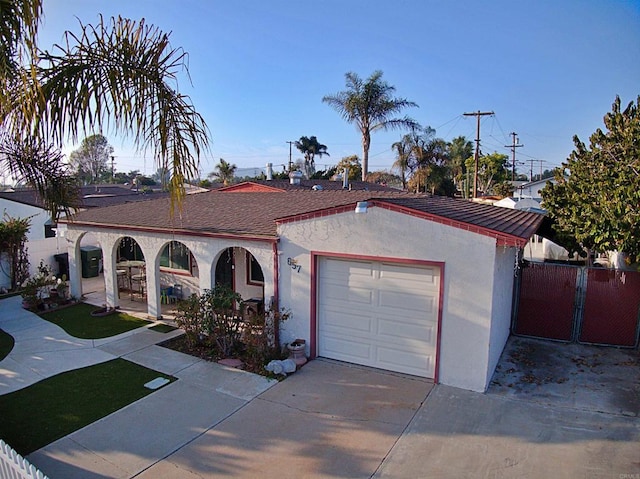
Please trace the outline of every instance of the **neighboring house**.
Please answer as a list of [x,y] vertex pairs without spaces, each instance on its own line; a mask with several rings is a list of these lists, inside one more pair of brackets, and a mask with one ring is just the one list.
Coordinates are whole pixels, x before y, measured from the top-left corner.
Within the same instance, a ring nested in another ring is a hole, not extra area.
[[541,201],[542,198],[541,191],[546,185],[549,182],[556,184],[558,181],[553,178],[548,178],[540,180],[529,182],[519,185],[514,188],[514,198],[529,198]]
[[[54,255],[67,253],[67,246],[63,236],[57,230],[57,225],[52,221],[50,213],[46,209],[37,191],[31,188],[17,188],[12,190],[0,192],[0,211],[3,217],[7,215],[14,218],[30,218],[31,227],[27,235],[27,245],[30,264],[30,275],[34,275],[41,261],[55,272],[58,272],[58,264],[54,258]],[[118,204],[141,201],[146,199],[167,197],[167,193],[142,194],[122,185],[93,185],[80,187],[81,205],[81,210],[103,207]],[[0,287],[10,287],[10,281],[3,263],[0,267]],[[87,237],[83,245],[98,245],[95,241]]]
[[392,191],[340,190],[256,191],[229,188],[186,197],[181,212],[170,217],[168,198],[137,204],[126,204],[82,212],[67,227],[66,238],[69,242],[71,291],[74,296],[81,296],[80,245],[84,235],[93,234],[103,248],[106,301],[111,307],[119,305],[116,263],[121,259],[121,246],[125,239],[138,246],[146,264],[148,315],[160,317],[161,287],[178,281],[186,286],[186,294],[202,291],[222,282],[230,285],[246,299],[290,310],[292,314],[281,330],[282,343],[305,338],[310,357],[320,356],[434,379],[438,382],[467,389],[485,391],[510,332],[514,270],[520,250],[541,225],[542,215],[443,197],[431,197]]
[[[536,234],[531,237],[524,249],[523,254],[523,258],[530,261],[544,262],[546,260],[563,261],[567,261],[571,259],[578,260],[578,257],[570,258],[569,253],[566,249],[541,235]],[[532,198],[506,197],[492,204],[495,206],[510,208],[525,211],[546,214],[546,210],[542,207],[540,201]]]
[[345,181],[323,180],[307,180],[295,177],[289,180],[284,179],[272,180],[253,180],[239,183],[220,188],[219,191],[261,191],[266,192],[275,190],[282,191],[338,190],[387,191],[397,191],[399,190],[375,183],[350,180]]

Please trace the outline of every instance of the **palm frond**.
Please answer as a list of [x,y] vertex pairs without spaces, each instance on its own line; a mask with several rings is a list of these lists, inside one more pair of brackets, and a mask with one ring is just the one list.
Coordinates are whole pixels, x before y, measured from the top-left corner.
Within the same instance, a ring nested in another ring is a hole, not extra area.
[[168,36],[155,27],[120,17],[112,18],[107,24],[101,16],[96,26],[80,23],[81,33],[77,35],[66,31],[64,44],[54,45],[52,52],[40,51],[37,67],[37,82],[17,94],[9,124],[11,131],[26,131],[50,140],[60,146],[66,138],[77,143],[81,134],[113,130],[133,140],[139,150],[151,148],[158,167],[171,172],[171,190],[179,205],[184,193],[183,181],[197,177],[200,156],[209,146],[209,131],[203,118],[195,109],[188,96],[178,93],[178,72],[187,72],[187,55],[182,49],[171,49]]

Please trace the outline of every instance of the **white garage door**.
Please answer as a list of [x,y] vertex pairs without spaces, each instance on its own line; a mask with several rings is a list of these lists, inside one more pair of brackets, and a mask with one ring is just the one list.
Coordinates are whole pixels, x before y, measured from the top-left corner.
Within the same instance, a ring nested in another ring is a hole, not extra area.
[[392,263],[321,258],[319,266],[318,289],[318,352],[320,356],[424,377],[433,378],[435,374],[440,278],[440,267],[404,265]]

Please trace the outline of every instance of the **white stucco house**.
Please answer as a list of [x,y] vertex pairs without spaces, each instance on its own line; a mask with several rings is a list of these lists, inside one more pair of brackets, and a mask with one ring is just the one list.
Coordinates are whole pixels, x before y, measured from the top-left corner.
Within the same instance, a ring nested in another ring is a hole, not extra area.
[[[52,219],[37,191],[32,188],[17,188],[0,192],[0,210],[2,217],[9,216],[13,218],[30,218],[31,226],[27,235],[27,247],[30,264],[29,269],[29,274],[34,276],[41,261],[55,273],[59,273],[59,265],[54,256],[67,253],[67,244],[58,230],[58,226]],[[116,204],[135,202],[149,199],[150,195],[138,192],[128,187],[108,184],[109,185],[94,185],[81,187],[79,191],[80,210],[98,208]],[[6,272],[8,268],[0,267],[0,287],[9,287],[11,282]],[[84,245],[98,246],[97,242],[88,235],[84,236]],[[153,194],[160,197],[167,197],[166,193],[158,192]]]
[[192,294],[228,281],[245,299],[251,298],[291,311],[292,316],[281,328],[281,342],[305,338],[309,357],[325,357],[430,378],[437,382],[477,391],[485,391],[510,332],[514,267],[523,247],[540,225],[543,217],[539,214],[479,204],[457,199],[409,194],[395,191],[291,189],[253,183],[185,197],[182,210],[170,216],[168,198],[81,212],[67,226],[66,237],[70,254],[71,293],[81,296],[79,246],[83,235],[93,234],[103,249],[106,298],[110,307],[119,305],[116,264],[120,259],[124,237],[135,240],[146,263],[148,315],[156,318],[160,313],[160,291],[164,283],[182,282]]

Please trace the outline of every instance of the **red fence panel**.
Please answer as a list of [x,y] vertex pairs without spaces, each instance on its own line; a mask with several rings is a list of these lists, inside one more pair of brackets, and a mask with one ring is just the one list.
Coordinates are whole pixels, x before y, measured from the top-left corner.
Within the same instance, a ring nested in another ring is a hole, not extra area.
[[583,342],[633,347],[637,344],[640,304],[640,272],[630,271],[618,271],[605,269],[589,268],[588,273],[584,313],[579,340]]
[[514,332],[521,335],[568,341],[572,340],[575,295],[577,275],[581,273],[580,268],[560,265],[531,263],[526,267],[522,269],[522,274],[518,307],[518,313]]

